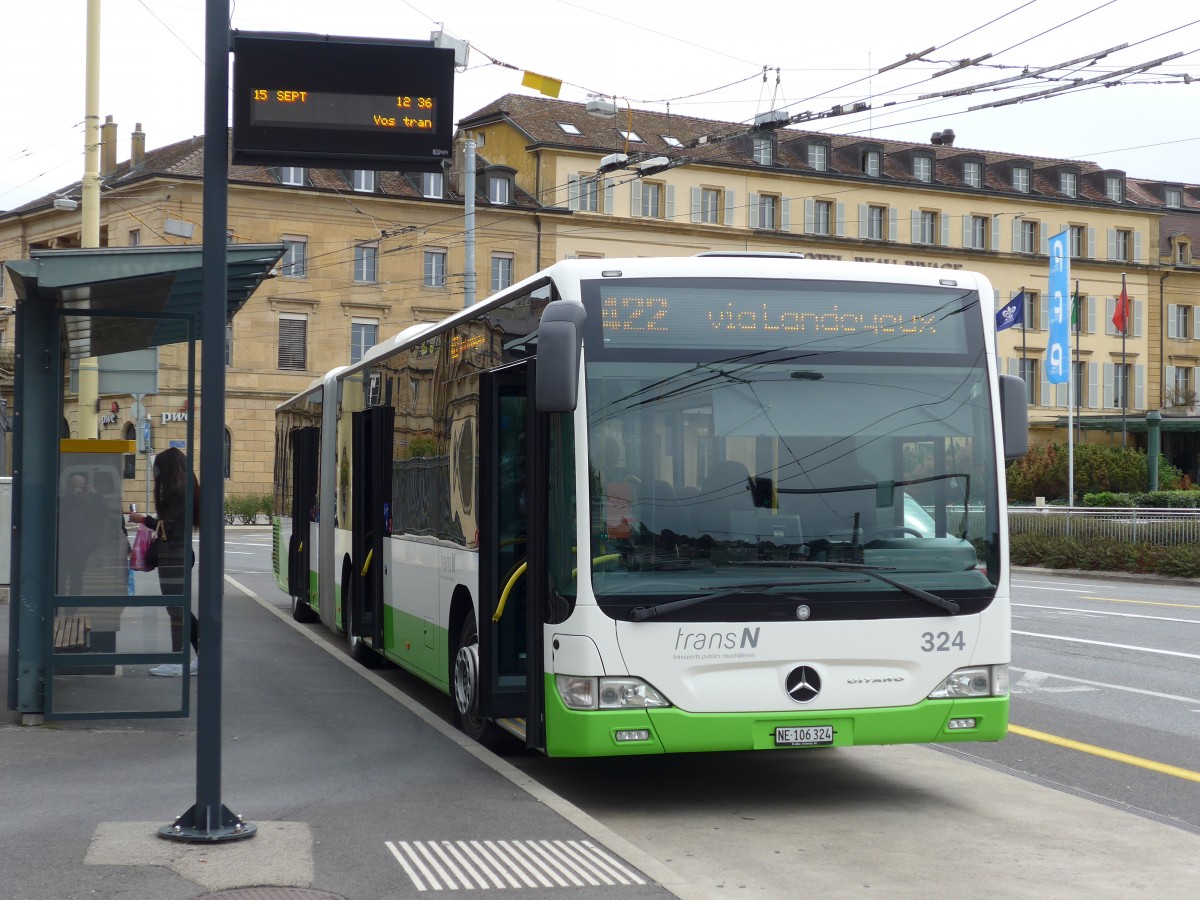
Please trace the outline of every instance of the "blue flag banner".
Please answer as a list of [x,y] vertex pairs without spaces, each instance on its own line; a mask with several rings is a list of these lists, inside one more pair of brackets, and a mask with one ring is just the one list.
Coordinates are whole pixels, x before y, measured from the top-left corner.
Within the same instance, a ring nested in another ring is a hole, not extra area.
[[1011,300],[1009,304],[997,311],[995,328],[997,332],[1013,326],[1022,321],[1024,297],[1023,291]]
[[1069,352],[1070,310],[1071,296],[1069,288],[1070,270],[1069,231],[1064,231],[1049,238],[1049,274],[1048,285],[1049,339],[1045,361],[1045,372],[1048,383],[1055,384],[1068,383],[1070,360]]

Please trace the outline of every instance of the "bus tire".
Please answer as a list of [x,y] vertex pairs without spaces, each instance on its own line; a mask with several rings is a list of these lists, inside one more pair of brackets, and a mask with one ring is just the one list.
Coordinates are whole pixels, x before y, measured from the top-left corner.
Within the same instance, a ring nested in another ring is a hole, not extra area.
[[292,534],[289,543],[288,558],[288,570],[289,593],[293,590],[299,592],[290,596],[291,604],[291,614],[294,621],[302,623],[312,623],[319,620],[319,616],[308,603],[303,587],[309,578],[309,573],[300,571],[299,547],[300,535]]
[[305,598],[294,596],[291,599],[291,613],[293,620],[299,623],[310,624],[316,622],[319,618],[318,614],[314,611]]
[[452,684],[452,696],[454,704],[454,722],[467,736],[485,745],[490,745],[499,733],[498,727],[478,713],[480,680],[478,631],[473,611],[468,610],[461,627],[453,661]]
[[353,582],[350,563],[347,559],[343,572],[342,591],[342,611],[343,629],[347,639],[347,647],[351,659],[367,668],[378,668],[382,660],[377,652],[365,643],[362,637],[354,634],[353,605],[351,592]]

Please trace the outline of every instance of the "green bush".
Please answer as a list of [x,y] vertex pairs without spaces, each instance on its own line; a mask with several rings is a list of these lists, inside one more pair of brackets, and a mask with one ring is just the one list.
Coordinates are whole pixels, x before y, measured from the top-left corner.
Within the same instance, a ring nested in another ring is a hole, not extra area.
[[1128,493],[1103,492],[1084,495],[1081,505],[1087,507],[1131,507],[1157,509],[1164,508],[1200,508],[1200,490],[1163,490],[1163,491]]
[[224,517],[227,524],[237,524],[248,525],[257,524],[261,516],[266,516],[268,521],[273,507],[273,497],[269,494],[233,494],[225,496],[224,507]]
[[[1077,444],[1074,449],[1076,496],[1103,492],[1122,493],[1145,492],[1148,482],[1147,454],[1136,448],[1094,444]],[[1069,449],[1066,444],[1049,444],[1031,447],[1027,455],[1008,464],[1005,470],[1009,500],[1015,502],[1032,503],[1039,495],[1051,503],[1066,501],[1068,486],[1068,467]],[[1165,458],[1159,454],[1159,486],[1162,491],[1174,491],[1184,486],[1183,472],[1166,462]]]
[[1010,541],[1010,560],[1013,565],[1036,566],[1048,568],[1157,574],[1166,576],[1194,578],[1200,576],[1200,544],[1176,544],[1166,545],[1141,542],[1133,543],[1111,538],[1094,538],[1088,539],[1027,533],[1012,535]]

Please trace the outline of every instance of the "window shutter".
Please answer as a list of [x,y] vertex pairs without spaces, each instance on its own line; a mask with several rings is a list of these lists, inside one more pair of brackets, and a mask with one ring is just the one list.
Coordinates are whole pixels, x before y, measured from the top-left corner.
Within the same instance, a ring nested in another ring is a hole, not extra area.
[[1055,385],[1056,393],[1055,405],[1059,407],[1069,407],[1069,383],[1060,383]]
[[604,203],[605,205],[604,212],[611,215],[615,213],[615,186],[614,179],[607,177],[604,181]]
[[1090,226],[1087,230],[1087,257],[1093,260],[1096,256],[1095,247],[1095,228]]
[[571,210],[579,210],[580,206],[579,198],[580,196],[580,175],[571,173],[568,177],[568,189],[567,193],[568,207]]
[[1115,387],[1114,380],[1115,374],[1114,365],[1110,363],[1103,363],[1104,390],[1103,397],[1103,408],[1110,409],[1115,407]]
[[813,199],[809,198],[805,198],[803,203],[804,213],[804,224],[803,226],[805,234],[812,234],[815,229],[815,203]]
[[701,221],[701,198],[702,192],[701,188],[695,187],[691,187],[691,222],[698,223]]
[[1038,227],[1040,238],[1040,243],[1041,247],[1040,251],[1041,255],[1049,256],[1049,236],[1045,222],[1039,222]]
[[1087,316],[1087,333],[1092,334],[1096,333],[1096,324],[1095,320],[1096,314],[1096,298],[1090,296],[1086,298]]
[[[1049,330],[1049,303],[1045,302],[1040,303],[1039,329],[1044,332]],[[1040,300],[1045,301],[1046,298],[1041,297]]]
[[306,319],[302,317],[281,317],[278,321],[278,333],[279,337],[278,352],[278,368],[292,370],[303,370],[307,369],[306,352]]
[[1107,230],[1107,260],[1115,260],[1117,257],[1117,248],[1116,230],[1111,228]]
[[972,245],[973,234],[972,227],[972,216],[965,214],[962,218],[962,246],[969,249]]
[[1131,300],[1133,319],[1132,337],[1142,337],[1142,312],[1145,301]]
[[1178,338],[1177,319],[1177,314],[1178,304],[1168,304],[1168,315],[1167,319],[1168,331],[1168,338]]
[[1133,254],[1135,263],[1143,261],[1143,252],[1142,233],[1135,231],[1133,234]]
[[668,220],[673,220],[675,213],[675,187],[671,184],[665,184],[665,213],[664,217]]
[[631,183],[630,210],[630,216],[636,217],[641,216],[642,212],[641,208],[642,196],[642,186],[640,180],[634,179]]
[[868,206],[865,204],[858,204],[858,235],[859,239],[868,239]]
[[780,198],[780,230],[786,232],[791,230],[790,198]]
[[997,252],[1001,249],[1000,232],[1000,224],[1001,216],[997,214],[992,216],[991,241],[991,250]]
[[911,243],[915,244],[920,242],[921,234],[921,214],[919,210],[914,210],[910,212],[911,232]]
[[892,242],[898,241],[898,210],[894,207],[889,207],[888,212],[888,240]]
[[1024,249],[1021,244],[1020,233],[1021,219],[1018,217],[1014,217],[1012,225],[1012,241],[1011,248],[1014,253]]
[[1096,363],[1092,362],[1087,362],[1088,385],[1087,404],[1088,408],[1093,409],[1099,408],[1100,396],[1098,384],[1098,368]]
[[943,247],[950,247],[950,217],[944,213],[939,213],[939,217],[941,226],[941,233],[940,242]]
[[1051,397],[1051,383],[1044,377],[1040,379],[1040,406],[1049,408],[1052,404]]
[[1200,306],[1192,306],[1189,318],[1190,317],[1192,325],[1192,338],[1195,339],[1200,340],[1200,315]]
[[[1168,365],[1165,368],[1164,384],[1167,391],[1172,391],[1175,385],[1175,373],[1176,367]],[[1170,404],[1170,400],[1168,396],[1168,404]]]
[[731,227],[734,223],[735,197],[734,192],[727,189],[724,193],[724,224]]
[[1105,334],[1110,335],[1117,335],[1118,333],[1115,326],[1112,321],[1115,310],[1116,298],[1111,296],[1104,299],[1106,303],[1105,322]]
[[[840,237],[845,235],[845,204],[842,202],[836,202],[836,218],[835,235]],[[785,204],[789,201],[784,200]]]
[[1134,391],[1134,406],[1137,410],[1141,410],[1145,408],[1145,387],[1144,383],[1145,365],[1134,365],[1134,378],[1135,382]]
[[748,199],[748,228],[759,228],[759,195],[755,193],[750,193]]
[[1018,361],[1015,357],[1008,357],[1007,362],[1008,374],[1016,377],[1020,377],[1020,371]]

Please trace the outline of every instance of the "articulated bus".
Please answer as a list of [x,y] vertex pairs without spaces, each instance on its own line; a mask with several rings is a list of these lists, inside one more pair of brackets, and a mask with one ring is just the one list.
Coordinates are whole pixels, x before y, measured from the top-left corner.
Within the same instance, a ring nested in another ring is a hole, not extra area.
[[1004,459],[1025,453],[1027,415],[1023,382],[997,373],[991,286],[983,276],[965,271],[807,260],[796,255],[706,254],[697,257],[566,260],[435,324],[416,325],[371,349],[360,362],[330,372],[276,410],[275,572],[295,616],[345,634],[352,657],[367,665],[387,659],[448,693],[457,725],[481,742],[511,734],[551,756],[591,756],[1002,739],[1008,726],[1010,627]]

